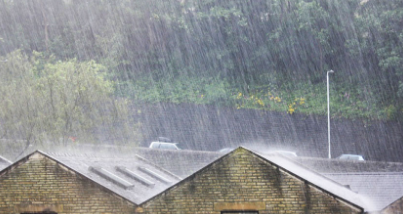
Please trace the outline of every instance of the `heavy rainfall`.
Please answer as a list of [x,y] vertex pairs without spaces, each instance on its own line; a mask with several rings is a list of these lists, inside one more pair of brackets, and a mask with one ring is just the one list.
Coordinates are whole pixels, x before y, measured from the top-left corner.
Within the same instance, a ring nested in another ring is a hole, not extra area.
[[[207,171],[211,164],[247,151],[326,192],[345,202],[362,208],[361,212],[403,213],[403,209],[391,211],[387,206],[403,196],[403,65],[403,1],[399,0],[214,0],[0,0],[0,171],[0,213],[38,213],[44,210],[9,211],[3,208],[2,200],[12,196],[1,194],[2,178],[35,154],[47,155],[71,170],[85,175],[136,205],[148,202],[176,183],[180,185],[199,173]],[[112,172],[133,176],[130,167],[136,168],[138,182],[131,191],[122,192],[120,186],[130,190],[134,186],[108,172]],[[45,213],[65,213],[54,205],[46,207]],[[238,213],[257,213],[257,208],[244,208]],[[332,213],[347,213],[344,208],[332,207]],[[315,213],[312,204],[304,207],[305,213]],[[224,209],[220,213],[239,212],[232,209]],[[149,169],[157,170],[161,175],[152,174]],[[103,166],[94,166],[102,161],[107,163]],[[178,210],[168,213],[183,213]]]

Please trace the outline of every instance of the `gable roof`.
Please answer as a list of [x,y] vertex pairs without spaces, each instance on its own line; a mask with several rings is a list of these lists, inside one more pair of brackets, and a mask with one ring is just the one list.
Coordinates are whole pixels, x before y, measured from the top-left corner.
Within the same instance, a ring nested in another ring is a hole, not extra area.
[[[161,192],[168,187],[179,181],[178,177],[155,165],[138,156],[134,155],[127,157],[103,156],[98,156],[79,154],[52,153],[52,156],[41,151],[35,151],[1,171],[0,176],[8,171],[29,160],[29,157],[35,154],[39,154],[51,159],[86,178],[96,183],[102,187],[135,204],[139,204],[145,200]],[[144,179],[151,182],[151,185],[147,185],[143,180],[134,179],[115,167],[124,167]],[[129,184],[130,188],[121,185],[120,181],[124,182]],[[104,174],[105,170],[113,174],[111,179],[108,173]],[[102,168],[101,172],[95,170]],[[149,173],[153,172],[157,174]]]
[[206,151],[184,150],[178,150],[180,151],[173,150],[153,149],[134,146],[111,145],[99,144],[82,144],[60,145],[54,144],[56,145],[38,145],[27,148],[24,152],[20,152],[24,149],[21,147],[12,152],[15,156],[19,153],[21,158],[28,155],[36,150],[36,147],[50,155],[57,154],[62,154],[74,156],[77,156],[78,154],[90,156],[119,156],[123,155],[127,157],[136,154],[142,157],[148,161],[167,170],[180,177],[186,177],[208,164],[215,160],[223,155],[222,153]]
[[360,195],[346,187],[316,172],[301,165],[296,163],[292,160],[280,154],[274,153],[265,154],[259,153],[254,154],[273,164],[281,168],[287,172],[297,177],[302,180],[306,181],[323,191],[328,193],[344,201],[367,210],[371,210],[373,209],[370,201],[364,196]]
[[140,204],[140,206],[157,197],[160,195],[164,194],[174,188],[175,188],[192,179],[197,175],[202,173],[210,167],[225,158],[232,155],[236,155],[240,151],[245,151],[250,154],[260,159],[265,162],[276,166],[280,168],[286,172],[296,177],[296,178],[309,183],[313,186],[326,193],[330,194],[339,199],[360,209],[368,208],[368,205],[361,196],[345,187],[321,175],[311,171],[308,169],[296,164],[281,156],[275,155],[263,156],[254,152],[249,150],[242,147],[238,147],[238,148],[227,154],[217,159],[213,162],[204,167],[163,192],[159,194]]
[[[16,168],[17,168],[21,165],[25,164],[27,162],[32,158],[36,159],[41,156],[44,157],[61,165],[61,166],[65,168],[63,169],[68,171],[70,170],[76,174],[91,181],[93,181],[93,180],[85,175],[78,172],[72,169],[68,166],[53,158],[46,154],[41,151],[37,150],[28,155],[27,155],[16,161],[12,164],[0,171],[0,177],[9,173]],[[111,192],[113,194],[114,194],[119,197],[123,198],[127,200],[127,199],[118,194],[117,194],[109,189],[104,187],[105,186],[100,185],[96,182],[95,183],[101,188]],[[128,201],[130,202],[134,204],[136,204],[135,203],[129,200]]]
[[53,147],[45,150],[49,155],[59,154],[63,154],[71,156],[83,155],[101,157],[129,157],[136,154],[143,158],[149,162],[161,167],[166,170],[178,176],[183,178],[188,176],[225,154],[222,153],[206,151],[184,150],[175,150],[153,149],[141,147],[137,147],[110,145],[79,144],[68,148],[57,148]]
[[[142,204],[149,200],[158,194],[173,186],[180,178],[157,166],[166,167],[179,174],[187,179],[207,168],[212,164],[223,158],[223,153],[196,151],[179,151],[159,150],[133,147],[129,148],[124,147],[124,152],[116,146],[100,148],[93,146],[94,150],[88,153],[79,152],[79,149],[75,150],[59,150],[55,152],[41,153],[57,161],[119,195],[136,204]],[[395,196],[385,197],[383,202],[375,203],[371,203],[375,206],[369,206],[366,202],[372,199],[377,200],[377,198],[365,193],[362,186],[358,189],[354,185],[350,184],[352,191],[344,187],[345,183],[339,181],[345,179],[336,174],[344,171],[356,172],[381,170],[398,171],[403,169],[403,164],[399,163],[384,163],[384,162],[332,160],[316,158],[290,158],[275,154],[262,154],[245,149],[260,158],[281,168],[285,171],[301,179],[310,183],[318,188],[352,204],[365,208],[367,210],[375,210],[387,203],[391,203]],[[130,190],[124,189],[90,169],[90,166],[95,167],[102,167],[132,183],[135,187]],[[134,180],[116,170],[115,166],[124,166],[129,169],[133,170],[147,178],[156,182],[155,188],[146,187],[140,182]],[[138,167],[145,166],[158,172],[171,179],[173,182],[167,184],[147,174]],[[382,177],[379,172],[375,172],[366,176],[375,176],[373,180]],[[358,177],[364,175],[355,175],[352,172],[349,176]],[[388,182],[378,184],[380,189]],[[110,152],[115,149],[118,152]],[[389,176],[385,175],[385,179]],[[367,179],[369,183],[371,179]]]
[[361,172],[359,173],[325,173],[324,175],[333,180],[343,185],[348,185],[350,189],[356,192],[361,195],[365,196],[372,199],[373,207],[373,211],[377,211],[382,209],[403,196],[403,172]]
[[378,211],[402,197],[403,197],[403,185],[401,181],[403,180],[403,163],[391,162],[367,161],[343,160],[306,157],[298,157],[296,158],[289,158],[289,160],[303,167],[306,167],[321,174],[338,183],[349,188],[353,191],[364,197],[371,202],[371,206],[366,209],[369,211]]

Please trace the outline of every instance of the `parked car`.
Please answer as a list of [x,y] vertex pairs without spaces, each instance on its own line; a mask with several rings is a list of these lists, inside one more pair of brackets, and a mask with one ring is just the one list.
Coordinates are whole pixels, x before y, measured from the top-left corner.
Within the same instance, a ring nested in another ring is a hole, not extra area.
[[337,157],[337,159],[348,160],[352,160],[363,161],[365,160],[362,155],[352,154],[342,154],[341,156]]
[[298,157],[297,153],[295,152],[290,151],[286,151],[278,150],[280,151],[275,151],[276,153],[289,157]]
[[224,153],[228,153],[232,151],[233,150],[235,149],[233,148],[223,148],[219,150],[216,152]]
[[169,138],[160,137],[159,136],[158,141],[154,141],[150,144],[149,148],[156,149],[161,149],[178,150],[182,150],[181,146],[177,143],[172,142]]

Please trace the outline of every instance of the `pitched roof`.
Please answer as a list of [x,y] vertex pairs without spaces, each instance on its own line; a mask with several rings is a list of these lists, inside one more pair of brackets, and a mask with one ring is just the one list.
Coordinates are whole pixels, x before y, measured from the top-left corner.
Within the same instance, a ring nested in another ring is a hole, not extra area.
[[[181,177],[186,177],[205,167],[223,156],[223,153],[184,150],[180,151],[150,149],[146,148],[109,146],[98,146],[92,145],[90,150],[86,149],[84,153],[82,147],[68,150],[62,150],[47,152],[51,157],[120,195],[137,204],[144,202],[178,182],[181,179],[167,171],[173,172]],[[378,210],[400,197],[399,192],[403,192],[396,189],[393,193],[385,196],[388,191],[381,191],[391,188],[387,185],[395,185],[400,174],[391,172],[403,172],[403,163],[364,161],[349,161],[343,160],[299,157],[291,158],[274,153],[268,154],[261,154],[255,151],[258,156],[281,167],[300,178],[340,198],[363,207],[367,210]],[[156,178],[145,174],[138,167],[148,166],[175,181],[169,184],[156,180],[156,188],[145,187],[141,182],[131,180],[127,176],[116,170],[115,166],[124,166],[135,171],[149,179]],[[89,169],[90,166],[95,167],[101,167],[135,184],[132,195],[129,190],[124,190],[119,186],[102,177],[94,171]],[[379,200],[369,207],[365,200]],[[354,182],[355,179],[366,180],[367,186],[362,182]],[[371,190],[365,189],[366,186],[376,189]],[[350,185],[351,189],[346,188],[342,185]],[[370,185],[377,182],[378,186]],[[344,180],[350,183],[341,182]]]
[[366,210],[373,210],[372,206],[369,200],[364,196],[360,195],[346,187],[316,172],[297,163],[291,158],[286,157],[280,154],[274,153],[264,154],[256,152],[256,156],[257,155],[274,164],[294,175],[299,178],[308,182],[322,190],[331,194],[338,198],[355,205],[363,208]]
[[[73,154],[54,153],[51,155],[61,162],[92,179],[98,183],[137,204],[142,202],[161,192],[170,186],[178,182],[180,178],[169,172],[159,167],[136,155],[109,154],[105,155],[79,154]],[[134,189],[125,189],[96,173],[89,167],[100,167],[116,175],[134,185]],[[138,180],[134,179],[117,169],[116,167],[124,167],[138,175],[155,184],[154,185],[148,186]],[[148,171],[154,172],[158,175],[153,175]],[[165,178],[166,181],[162,180]]]
[[333,180],[343,185],[347,185],[355,192],[366,197],[371,199],[374,206],[372,211],[377,211],[382,209],[403,196],[403,172],[359,172],[357,173],[324,173],[324,175]]
[[288,158],[293,162],[323,175],[342,185],[347,186],[353,191],[363,196],[368,200],[371,201],[372,206],[367,210],[371,211],[379,211],[403,196],[403,186],[402,182],[403,178],[403,163],[391,162],[365,161],[331,159],[303,157],[299,157],[297,158]]
[[[178,177],[136,155],[126,156],[115,156],[111,155],[105,156],[95,156],[92,154],[85,154],[55,153],[55,152],[50,155],[40,151],[37,151],[23,158],[0,172],[0,175],[9,170],[27,160],[27,158],[35,153],[39,153],[63,165],[100,185],[105,188],[135,204],[139,204],[164,190],[179,181]],[[137,179],[135,179],[127,173],[122,172],[122,168],[118,169],[117,167],[123,167],[128,170],[137,175]]]
[[80,155],[95,156],[102,156],[107,157],[111,156],[120,157],[129,157],[136,154],[142,157],[148,161],[180,177],[184,178],[217,159],[225,153],[222,153],[205,151],[185,150],[175,150],[153,149],[141,147],[120,146],[112,145],[102,145],[83,144],[73,147],[59,149],[54,147],[45,150],[49,155],[58,154],[64,154],[72,156]]
[[[239,150],[246,151],[255,156],[271,164],[275,165],[294,176],[301,180],[306,181],[317,188],[325,192],[330,194],[339,199],[345,202],[355,206],[362,209],[367,209],[370,205],[366,202],[364,197],[361,196],[347,188],[334,181],[297,164],[282,156],[283,155],[271,154],[267,154],[263,155],[247,149],[243,147],[238,147],[238,148],[217,159],[194,173],[181,181],[175,185],[168,188],[165,192],[180,185],[188,180],[192,179],[197,174],[203,173],[203,171],[207,169],[212,165],[218,162],[228,156],[233,155],[239,152]],[[140,205],[144,204],[156,197],[158,197],[158,194],[152,198],[144,202]]]

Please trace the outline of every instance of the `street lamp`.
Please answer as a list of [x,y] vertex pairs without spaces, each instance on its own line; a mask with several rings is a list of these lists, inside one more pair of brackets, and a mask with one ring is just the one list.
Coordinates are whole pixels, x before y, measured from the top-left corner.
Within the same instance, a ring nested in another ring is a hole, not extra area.
[[329,73],[334,73],[334,71],[333,70],[329,70],[328,72],[327,70],[327,106],[328,110],[327,108],[328,118],[328,158],[331,159],[331,151],[330,134],[330,113],[329,96]]

